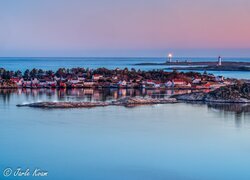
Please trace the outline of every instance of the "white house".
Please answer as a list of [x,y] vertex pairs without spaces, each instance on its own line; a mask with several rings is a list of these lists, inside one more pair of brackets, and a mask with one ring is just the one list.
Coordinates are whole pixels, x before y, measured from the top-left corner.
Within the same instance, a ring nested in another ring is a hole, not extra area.
[[103,78],[103,75],[98,74],[94,74],[92,77],[92,78],[94,81],[98,81],[99,79]]
[[173,87],[173,85],[174,85],[172,81],[169,81],[165,83],[165,86],[168,87]]
[[193,84],[197,84],[201,83],[201,79],[199,78],[195,78],[192,82]]
[[185,81],[181,79],[174,79],[173,81],[174,85],[186,85],[186,81]]
[[127,84],[127,83],[124,79],[123,81],[119,81],[118,84],[121,86],[126,86]]
[[224,77],[222,76],[216,76],[215,81],[219,82],[223,82],[224,81]]

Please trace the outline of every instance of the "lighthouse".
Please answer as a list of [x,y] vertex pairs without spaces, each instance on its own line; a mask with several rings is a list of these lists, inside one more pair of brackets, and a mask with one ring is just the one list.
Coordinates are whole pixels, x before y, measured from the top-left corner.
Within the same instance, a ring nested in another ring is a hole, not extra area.
[[222,64],[222,59],[220,55],[218,58],[218,66],[221,66]]
[[173,56],[170,52],[168,55],[168,62],[171,63],[172,62],[172,58]]

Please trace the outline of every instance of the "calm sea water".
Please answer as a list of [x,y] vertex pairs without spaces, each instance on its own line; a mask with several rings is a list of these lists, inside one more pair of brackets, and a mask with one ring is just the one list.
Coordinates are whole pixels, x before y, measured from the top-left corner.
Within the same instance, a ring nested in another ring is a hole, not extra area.
[[[61,67],[70,68],[76,67],[95,68],[103,67],[112,69],[119,68],[125,68],[125,67],[145,70],[160,69],[165,68],[169,66],[136,66],[133,64],[150,62],[159,63],[166,62],[166,58],[108,58],[62,58],[64,57],[58,58],[54,57],[48,58],[6,58],[2,57],[0,60],[0,68],[5,68],[9,70],[20,70],[24,71],[27,69],[40,68],[46,70],[56,70]],[[225,77],[246,78],[250,78],[249,72],[242,72],[238,71],[232,72],[218,72],[208,71],[211,73],[218,75],[224,75]],[[216,61],[217,59],[216,57],[206,58],[199,58],[182,57],[178,58],[174,58],[174,60],[181,60],[202,61]],[[229,61],[241,61],[250,62],[250,58],[225,58],[222,60]]]
[[[62,180],[81,180],[86,179],[115,180],[119,179],[130,180],[212,180],[250,180],[249,166],[250,158],[250,106],[231,106],[180,103],[163,105],[141,106],[133,108],[117,107],[101,107],[89,109],[56,109],[52,110],[23,107],[16,107],[16,104],[44,101],[107,101],[125,96],[147,96],[160,97],[180,92],[164,91],[147,91],[119,90],[94,91],[81,89],[64,91],[48,90],[0,90],[0,179],[23,180],[27,179]],[[145,59],[125,59],[120,61],[113,59],[105,61],[98,60],[51,60],[20,60],[16,59],[12,60],[2,58],[0,62],[2,67],[13,69],[31,68],[56,69],[61,66],[70,67],[82,66],[93,67],[103,66],[108,67],[124,67],[135,62],[145,62]],[[14,177],[12,173],[9,177],[4,177],[3,170],[10,167],[13,171],[19,167],[23,170],[29,168],[31,172],[36,168],[49,172],[48,177]]]
[[[54,110],[36,109],[26,107],[18,108],[16,104],[27,102],[34,102],[44,100],[56,101],[61,100],[84,99],[92,97],[98,97],[97,93],[90,95],[75,95],[82,92],[59,92],[50,90],[38,92],[26,92],[18,91],[10,92],[2,91],[0,95],[0,123],[1,127],[0,136],[1,151],[0,156],[0,179],[38,179],[33,177],[11,177],[5,178],[2,174],[3,170],[8,167],[14,170],[20,166],[23,170],[30,168],[32,172],[36,167],[50,172],[48,177],[38,178],[47,180],[62,179],[72,179],[76,180],[89,179],[106,179],[110,180],[127,179],[136,180],[141,179],[156,180],[160,179],[181,180],[226,180],[233,179],[248,180],[250,176],[249,166],[250,158],[250,113],[246,111],[231,112],[228,108],[216,108],[205,105],[178,104],[143,106],[133,108],[117,107],[104,107],[89,109],[58,109]],[[109,94],[109,97],[114,97],[115,92]]]

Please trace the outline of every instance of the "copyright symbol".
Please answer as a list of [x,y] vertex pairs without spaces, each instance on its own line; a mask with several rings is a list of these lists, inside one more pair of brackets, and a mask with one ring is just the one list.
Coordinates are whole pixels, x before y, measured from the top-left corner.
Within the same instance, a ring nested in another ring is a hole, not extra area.
[[6,177],[9,177],[12,173],[12,169],[11,168],[7,168],[3,171],[3,175]]

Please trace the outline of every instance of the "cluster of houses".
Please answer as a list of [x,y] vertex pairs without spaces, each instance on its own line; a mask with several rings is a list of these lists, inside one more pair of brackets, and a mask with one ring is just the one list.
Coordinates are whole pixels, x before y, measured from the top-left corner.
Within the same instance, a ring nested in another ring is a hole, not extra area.
[[145,86],[143,87],[160,88],[170,88],[189,89],[216,89],[223,86],[230,84],[232,83],[228,81],[225,81],[223,76],[219,76],[217,77],[213,77],[213,80],[209,80],[201,78],[194,78],[190,81],[189,81],[182,79],[176,79],[176,78],[168,81],[164,83],[158,82],[160,81],[147,80]]
[[[221,76],[217,77],[213,75],[201,74],[197,73],[191,75],[187,73],[168,72],[160,71],[136,72],[138,71],[117,70],[93,71],[85,73],[69,73],[65,75],[60,75],[60,73],[55,73],[40,75],[36,77],[27,77],[23,76],[15,77],[16,76],[10,77],[9,81],[14,84],[18,88],[34,88],[32,89],[41,88],[146,88],[150,89],[163,88],[194,89],[213,89],[233,83],[228,80],[226,80]],[[5,80],[1,78],[0,82]]]

